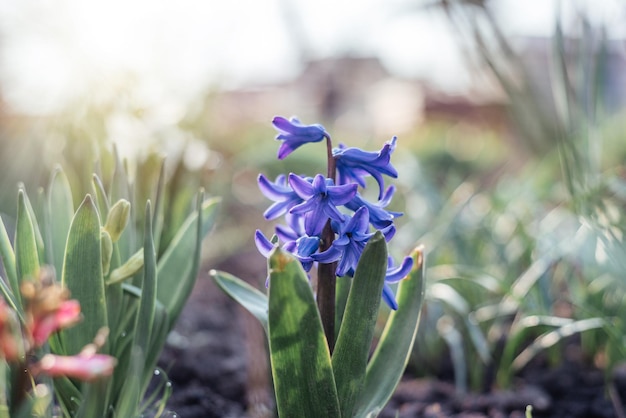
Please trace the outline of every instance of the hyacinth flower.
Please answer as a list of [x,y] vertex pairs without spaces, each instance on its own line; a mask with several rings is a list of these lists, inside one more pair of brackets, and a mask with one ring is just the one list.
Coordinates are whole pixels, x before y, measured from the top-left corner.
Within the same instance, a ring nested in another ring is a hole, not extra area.
[[279,132],[275,139],[283,141],[278,151],[278,158],[283,159],[304,144],[318,142],[329,136],[322,125],[317,124],[311,125],[303,125],[297,118],[293,117],[289,120],[283,117],[278,116],[273,119],[273,125]]
[[[396,232],[395,220],[403,213],[387,210],[395,192],[394,186],[385,187],[384,176],[395,178],[398,174],[390,161],[397,141],[395,137],[376,152],[341,146],[333,150],[331,137],[321,125],[303,125],[295,118],[276,117],[273,122],[282,143],[277,156],[281,160],[303,144],[326,140],[327,165],[324,173],[279,175],[273,183],[263,175],[259,175],[259,188],[264,195],[274,202],[264,213],[266,219],[275,220],[284,216],[284,222],[275,226],[275,235],[269,240],[260,229],[256,231],[254,239],[259,252],[268,259],[267,296],[236,277],[212,270],[211,275],[218,286],[242,305],[260,321],[267,333],[278,413],[279,417],[358,417],[375,416],[389,399],[401,377],[414,341],[423,297],[423,250],[417,248],[396,267],[387,253],[387,246]],[[379,308],[383,300],[392,310],[374,354],[370,357]],[[366,187],[368,177],[373,177],[379,186],[378,201],[369,202],[359,190]],[[397,295],[391,288],[394,283],[398,284]]]
[[379,193],[378,200],[382,198],[384,186],[383,174],[397,179],[398,174],[396,170],[390,162],[391,156],[396,146],[397,138],[393,137],[391,141],[387,142],[379,152],[368,152],[360,149],[341,145],[337,148],[333,149],[332,153],[336,163],[337,174],[339,184],[347,184],[355,181],[361,188],[366,186],[365,177],[368,175],[374,177],[379,186]]
[[264,213],[265,219],[272,220],[284,215],[294,206],[302,202],[303,200],[287,183],[286,177],[287,176],[280,174],[273,183],[262,174],[258,178],[259,188],[266,197],[276,202],[268,208]]
[[295,214],[305,214],[305,231],[310,235],[315,235],[320,233],[330,218],[339,221],[343,220],[343,216],[337,207],[346,204],[356,196],[357,184],[350,184],[335,186],[333,180],[325,178],[322,174],[317,174],[311,183],[300,177],[290,173],[289,178],[289,183],[294,190],[304,201],[290,209],[290,213]]
[[364,199],[358,192],[352,200],[346,203],[345,207],[356,212],[361,207],[367,207],[370,218],[370,222],[375,229],[382,229],[392,224],[395,219],[403,215],[401,212],[389,211],[383,209],[389,205],[395,191],[395,187],[392,185],[387,188],[381,199],[377,202],[370,202]]

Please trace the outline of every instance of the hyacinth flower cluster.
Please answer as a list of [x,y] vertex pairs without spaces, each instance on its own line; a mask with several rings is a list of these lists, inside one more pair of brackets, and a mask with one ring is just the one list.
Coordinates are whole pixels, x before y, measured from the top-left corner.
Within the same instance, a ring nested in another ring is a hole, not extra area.
[[[278,158],[282,160],[302,145],[326,140],[328,160],[327,173],[310,176],[298,174],[280,175],[273,181],[261,174],[258,179],[259,188],[264,195],[274,202],[263,214],[268,221],[284,217],[285,222],[275,227],[275,236],[270,239],[258,229],[255,235],[255,242],[260,252],[268,257],[278,240],[283,249],[294,255],[300,262],[305,271],[310,272],[314,265],[318,264],[318,287],[323,286],[326,279],[319,271],[324,266],[330,266],[337,277],[353,276],[364,248],[376,230],[381,231],[388,243],[396,232],[394,221],[401,213],[387,210],[395,191],[394,185],[385,188],[384,176],[396,178],[398,173],[391,163],[391,156],[395,149],[397,138],[393,137],[378,151],[372,152],[342,145],[333,149],[331,138],[323,126],[318,124],[304,125],[296,118],[287,119],[279,116],[274,118],[273,125],[278,132],[276,139],[283,142],[278,151]],[[397,266],[389,259],[382,297],[390,308],[396,310],[398,305],[390,285],[402,279],[412,270],[413,258],[407,257]],[[362,194],[368,176],[372,176],[378,186],[378,199],[374,202],[367,200]]]

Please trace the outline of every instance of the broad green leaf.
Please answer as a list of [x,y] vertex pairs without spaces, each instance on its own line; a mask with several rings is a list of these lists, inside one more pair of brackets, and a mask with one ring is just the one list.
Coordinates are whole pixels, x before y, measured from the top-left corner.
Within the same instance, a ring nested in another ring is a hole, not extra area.
[[71,293],[71,297],[79,301],[84,320],[70,328],[66,329],[61,333],[63,346],[69,355],[76,354],[95,337],[99,329],[108,325],[104,283],[102,272],[100,234],[100,223],[98,213],[91,196],[87,195],[78,209],[71,224],[67,242],[62,277],[62,283]]
[[345,309],[342,324],[332,358],[332,362],[342,417],[352,417],[365,379],[368,358],[380,305],[382,291],[388,263],[385,239],[381,232],[377,231],[375,235],[371,238],[363,251],[355,272]]
[[46,224],[48,237],[47,246],[48,262],[54,266],[58,278],[62,271],[64,256],[64,252],[68,234],[74,213],[74,208],[71,188],[67,177],[60,167],[57,167],[52,176],[49,188],[47,207],[47,220]]
[[244,281],[228,273],[214,270],[211,270],[210,275],[217,285],[227,294],[241,305],[260,321],[267,334],[268,328],[268,297]]
[[408,277],[401,281],[398,288],[397,299],[399,307],[397,311],[392,311],[388,319],[376,349],[368,365],[363,390],[357,405],[357,417],[374,416],[379,413],[392,395],[403,374],[411,352],[417,332],[424,294],[424,256],[422,246],[413,251],[412,256],[415,265]]
[[341,417],[328,346],[323,331],[320,317],[308,279],[299,262],[293,257],[277,247],[270,256],[269,313],[268,324],[271,365],[276,397],[278,413],[280,417],[307,417],[316,418],[321,417],[336,418]]
[[[18,193],[18,201],[17,222],[15,238],[15,256],[18,281],[20,283],[24,280],[33,280],[37,277],[40,266],[34,226],[26,202],[27,198],[24,191],[20,190]],[[19,288],[15,291],[19,294]]]
[[198,270],[201,245],[203,239],[213,225],[220,199],[215,197],[202,202],[202,191],[198,196],[197,211],[190,215],[180,229],[157,264],[158,272],[157,298],[167,309],[171,327],[175,323],[194,286]]
[[[11,245],[11,241],[8,234],[2,218],[0,216],[0,259],[4,267],[4,271],[7,276],[8,285],[10,286],[14,296],[18,294],[20,290],[19,283],[17,276],[17,268],[15,264],[15,254]],[[16,301],[20,307],[21,305],[21,299],[16,297]]]

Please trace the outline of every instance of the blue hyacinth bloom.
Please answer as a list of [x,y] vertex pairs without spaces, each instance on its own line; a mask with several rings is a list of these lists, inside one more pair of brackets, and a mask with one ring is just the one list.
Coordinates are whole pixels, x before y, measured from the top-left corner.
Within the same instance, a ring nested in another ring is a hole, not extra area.
[[386,175],[397,179],[398,174],[396,170],[392,165],[390,161],[391,154],[395,149],[397,138],[393,137],[391,141],[387,142],[379,152],[369,152],[353,147],[347,148],[342,145],[333,149],[333,155],[336,161],[336,166],[339,185],[355,182],[362,187],[366,187],[365,176],[369,175],[373,176],[379,186],[379,193],[378,200],[382,198],[384,187],[382,175]]
[[311,183],[299,176],[290,173],[289,178],[289,183],[292,188],[304,202],[295,206],[290,209],[290,213],[295,214],[303,214],[305,217],[305,232],[310,236],[317,235],[321,233],[326,223],[329,218],[339,221],[343,221],[343,216],[336,207],[343,205],[352,200],[356,193],[358,185],[354,184],[335,186],[332,180],[326,178],[320,174],[316,175]]
[[285,175],[279,175],[273,183],[262,174],[258,178],[258,184],[261,191],[266,197],[275,202],[264,213],[264,217],[268,220],[276,219],[286,213],[294,206],[302,202],[304,200],[298,196],[288,184]]
[[405,278],[410,272],[413,266],[413,259],[410,257],[405,257],[401,265],[396,267],[393,264],[393,260],[390,256],[388,259],[388,267],[386,273],[385,282],[383,286],[383,291],[382,295],[383,299],[391,309],[396,310],[399,308],[393,291],[389,285],[389,283],[396,283]]
[[393,223],[394,219],[403,215],[401,212],[388,211],[384,209],[390,203],[396,188],[393,186],[388,187],[383,196],[377,203],[372,203],[364,199],[358,192],[352,200],[344,205],[349,209],[355,211],[364,206],[368,208],[370,219],[370,223],[377,229],[382,229],[387,227]]
[[338,237],[332,244],[330,248],[322,253],[315,254],[312,256],[317,262],[328,263],[338,261],[336,272],[337,276],[344,276],[354,271],[356,267],[367,242],[373,234],[369,232],[369,215],[367,207],[362,207],[353,214],[352,218],[348,215],[343,215],[344,218],[342,223],[333,222],[334,229],[337,229]]
[[273,126],[280,132],[276,137],[277,140],[285,141],[281,145],[278,151],[278,159],[283,159],[299,147],[307,143],[319,142],[330,136],[321,124],[306,125],[302,124],[297,118],[293,117],[289,120],[280,116],[273,118]]

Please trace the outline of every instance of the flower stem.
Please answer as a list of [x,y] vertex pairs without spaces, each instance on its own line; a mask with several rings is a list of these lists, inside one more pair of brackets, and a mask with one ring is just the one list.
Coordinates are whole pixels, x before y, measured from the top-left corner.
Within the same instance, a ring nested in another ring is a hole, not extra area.
[[[335,303],[336,281],[336,272],[337,262],[328,264],[320,263],[318,267],[317,302],[325,335],[327,340],[330,352],[333,352],[335,341]],[[332,154],[332,141],[330,136],[326,136],[328,163],[328,172],[327,177],[335,181],[336,173],[336,167],[335,160]],[[331,226],[330,220],[328,220],[322,232],[322,240],[320,252],[327,250],[331,246],[335,236]]]

